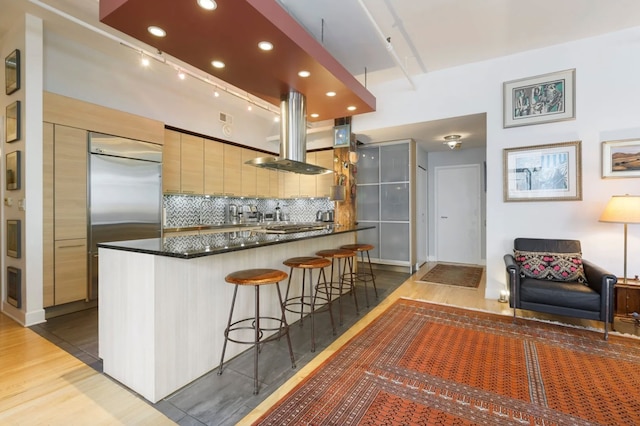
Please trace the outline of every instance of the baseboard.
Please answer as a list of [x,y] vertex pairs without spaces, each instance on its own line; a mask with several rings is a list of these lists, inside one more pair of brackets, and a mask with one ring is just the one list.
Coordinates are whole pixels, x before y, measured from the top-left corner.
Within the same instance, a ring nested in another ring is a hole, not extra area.
[[61,305],[53,306],[45,308],[45,318],[48,319],[80,311],[97,307],[99,301],[95,300],[89,301],[82,301],[72,302]]

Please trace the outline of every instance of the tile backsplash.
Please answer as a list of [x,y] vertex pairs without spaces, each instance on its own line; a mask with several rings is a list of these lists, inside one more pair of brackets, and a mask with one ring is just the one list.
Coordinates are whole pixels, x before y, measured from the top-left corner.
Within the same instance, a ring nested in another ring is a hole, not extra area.
[[228,221],[228,205],[233,204],[238,205],[239,211],[244,205],[248,209],[250,205],[255,205],[258,211],[264,213],[274,213],[277,206],[281,207],[282,214],[289,215],[289,220],[296,222],[310,222],[315,221],[317,210],[324,211],[334,209],[334,202],[326,198],[270,199],[264,199],[185,195],[163,195],[164,227],[169,228],[194,226]]

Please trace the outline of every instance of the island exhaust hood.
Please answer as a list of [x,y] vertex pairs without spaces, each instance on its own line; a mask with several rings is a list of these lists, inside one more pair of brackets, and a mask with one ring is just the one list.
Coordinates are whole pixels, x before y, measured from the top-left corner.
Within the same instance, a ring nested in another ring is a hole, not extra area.
[[291,91],[281,97],[280,106],[281,113],[280,128],[280,157],[275,157],[271,156],[254,158],[244,163],[258,167],[309,175],[315,175],[329,173],[333,173],[333,171],[316,165],[306,163],[306,99],[304,94],[295,91]]

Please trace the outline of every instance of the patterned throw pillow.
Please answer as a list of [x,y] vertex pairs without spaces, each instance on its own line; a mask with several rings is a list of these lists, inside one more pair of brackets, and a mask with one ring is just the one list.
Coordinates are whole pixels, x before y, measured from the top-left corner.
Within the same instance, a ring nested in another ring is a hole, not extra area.
[[581,253],[547,253],[523,251],[514,250],[515,261],[519,264],[521,277],[526,277],[559,281],[577,281],[583,283],[587,282],[583,267]]

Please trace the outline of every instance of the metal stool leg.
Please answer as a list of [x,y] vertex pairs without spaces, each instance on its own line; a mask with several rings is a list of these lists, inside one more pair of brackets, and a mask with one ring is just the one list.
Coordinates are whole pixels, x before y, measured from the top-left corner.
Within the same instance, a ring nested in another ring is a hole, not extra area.
[[282,297],[280,288],[279,283],[276,283],[277,292],[282,314],[281,323],[281,329],[280,333],[282,333],[283,328],[286,336],[290,357],[292,364],[292,368],[295,369],[296,367],[291,341],[289,333],[289,326],[286,320],[286,311],[284,306],[284,302]]
[[225,340],[223,344],[223,348],[219,367],[217,375],[222,375],[224,357],[228,340],[228,336],[229,330],[231,326],[232,319],[236,298],[238,287],[238,285],[235,285],[229,317],[227,327],[224,332]]
[[[343,279],[346,274],[346,268],[348,264],[350,273],[349,271],[350,291],[353,293],[356,310],[356,314],[359,314],[359,307],[357,299],[356,291],[355,286],[356,281],[353,270],[353,261],[354,257],[350,257],[346,259],[344,266],[343,273],[342,275]],[[368,298],[367,300],[367,307],[368,305]]]
[[325,293],[330,295],[327,297],[328,301],[328,308],[332,330],[333,335],[336,335],[336,329],[333,316],[332,309],[332,302],[331,298],[332,294],[331,286],[327,284],[326,274],[324,268],[321,268],[318,277],[318,281],[317,281],[315,294],[317,295],[320,283],[320,277],[322,276],[324,283]]
[[[369,252],[368,250],[366,251],[367,255],[368,263],[372,281],[374,289],[376,299],[378,298],[378,294],[376,285],[375,281],[375,277],[373,273],[370,258]],[[363,258],[363,264],[364,262],[364,256]]]
[[254,395],[258,394],[258,362],[259,354],[260,326],[259,303],[259,286],[254,286],[255,290],[255,312],[254,335],[254,392],[253,390]]

